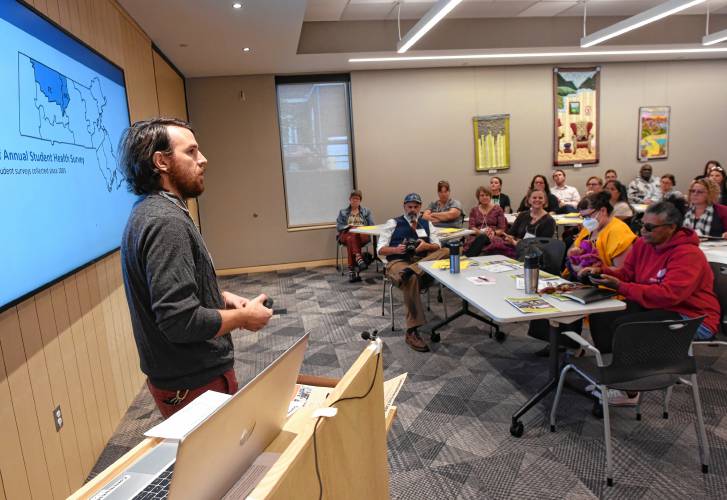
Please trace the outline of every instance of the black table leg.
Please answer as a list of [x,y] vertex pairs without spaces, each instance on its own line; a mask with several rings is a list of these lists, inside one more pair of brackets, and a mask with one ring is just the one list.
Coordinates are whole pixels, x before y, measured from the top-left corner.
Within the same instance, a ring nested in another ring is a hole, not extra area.
[[547,383],[517,411],[512,415],[512,422],[510,430],[511,435],[515,437],[521,437],[524,431],[524,427],[520,419],[525,414],[536,404],[552,391],[556,389],[559,381],[560,372],[559,367],[560,362],[558,354],[558,343],[559,325],[549,321],[550,360],[549,373],[549,379]]
[[467,301],[463,300],[462,303],[462,308],[447,318],[434,325],[431,330],[431,340],[434,342],[439,342],[441,336],[435,331],[443,326],[464,315],[470,316],[489,325],[491,329],[494,328],[497,340],[501,340],[504,338],[504,334],[500,331],[499,326],[491,320],[480,315],[469,309],[469,305]]

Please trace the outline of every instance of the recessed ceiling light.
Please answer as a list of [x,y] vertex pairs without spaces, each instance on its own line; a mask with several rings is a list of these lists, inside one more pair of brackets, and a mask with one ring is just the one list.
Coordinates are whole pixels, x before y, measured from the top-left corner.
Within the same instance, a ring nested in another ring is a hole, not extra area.
[[181,43],[180,42],[179,47],[184,48],[188,47],[188,44],[186,43]]
[[242,3],[238,2],[236,2],[232,5],[234,9],[241,9],[242,7]]
[[245,52],[250,52],[251,49],[248,47],[244,47],[243,50]]

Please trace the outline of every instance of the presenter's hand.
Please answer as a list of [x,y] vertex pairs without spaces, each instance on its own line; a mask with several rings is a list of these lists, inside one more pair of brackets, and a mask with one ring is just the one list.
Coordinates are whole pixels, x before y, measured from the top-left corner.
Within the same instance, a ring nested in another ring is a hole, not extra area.
[[243,323],[243,328],[250,331],[258,331],[264,327],[272,316],[272,310],[265,307],[263,303],[267,298],[266,294],[261,294],[248,302],[244,305],[245,316]]
[[229,292],[226,291],[221,293],[225,302],[225,309],[243,309],[250,300],[248,299]]

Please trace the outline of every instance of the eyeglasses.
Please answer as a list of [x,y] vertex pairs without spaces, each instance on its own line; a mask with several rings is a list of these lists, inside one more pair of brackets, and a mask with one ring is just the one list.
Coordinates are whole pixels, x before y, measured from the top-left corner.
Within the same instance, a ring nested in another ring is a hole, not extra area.
[[705,194],[708,192],[704,190],[699,190],[691,189],[687,192],[689,192],[689,194]]
[[588,186],[597,186],[600,184],[596,182],[591,182],[586,184]]
[[666,223],[662,224],[658,224],[644,223],[642,227],[642,229],[646,232],[651,232],[660,227],[671,225]]
[[583,218],[589,218],[593,216],[596,211],[595,208],[588,213],[580,212],[580,216]]

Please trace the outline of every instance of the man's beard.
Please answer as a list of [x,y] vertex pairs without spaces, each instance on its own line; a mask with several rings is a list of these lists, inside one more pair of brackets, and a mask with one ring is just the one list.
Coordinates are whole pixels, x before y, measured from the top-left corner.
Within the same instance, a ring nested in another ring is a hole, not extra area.
[[188,171],[184,172],[181,167],[177,164],[176,160],[172,159],[172,167],[169,171],[169,180],[183,198],[194,198],[200,195],[204,190],[204,184],[198,181],[196,176]]

